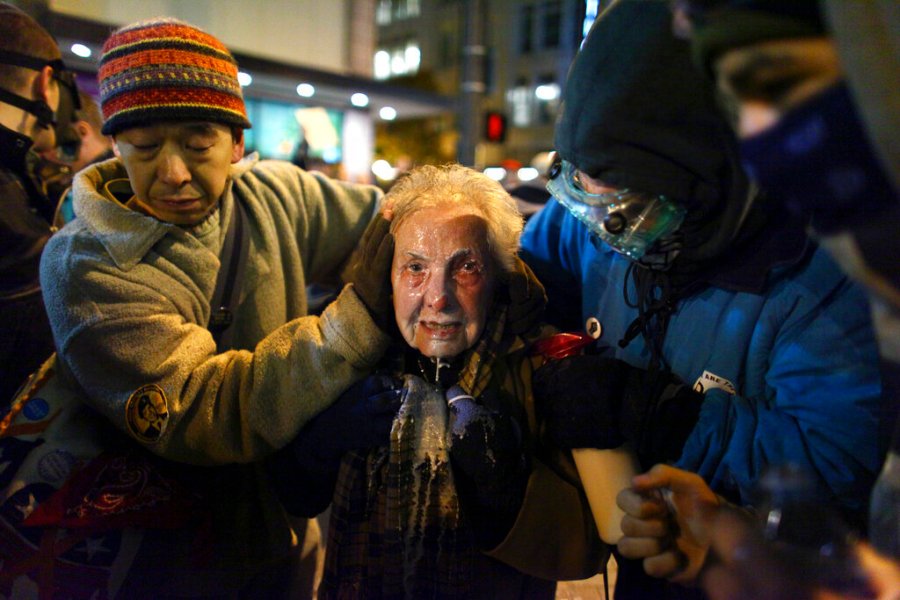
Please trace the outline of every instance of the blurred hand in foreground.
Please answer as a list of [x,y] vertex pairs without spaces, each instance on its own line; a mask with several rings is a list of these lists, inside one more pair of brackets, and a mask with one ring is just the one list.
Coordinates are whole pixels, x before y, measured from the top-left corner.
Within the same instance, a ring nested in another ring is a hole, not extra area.
[[622,522],[623,537],[617,545],[619,551],[625,558],[642,559],[645,572],[650,576],[668,579],[678,583],[687,584],[694,583],[706,559],[709,548],[711,529],[717,510],[723,501],[714,493],[699,475],[659,463],[646,473],[633,477],[633,487],[618,493],[617,504],[625,513]]
[[879,600],[900,600],[900,564],[876,552],[867,542],[857,542],[852,549],[852,555],[855,559],[862,585],[852,590],[837,591],[817,584],[804,564],[800,561],[786,559],[783,551],[763,538],[755,521],[743,513],[727,508],[719,511],[712,525],[710,542],[713,559],[700,576],[703,588],[712,600],[856,600],[864,598]]

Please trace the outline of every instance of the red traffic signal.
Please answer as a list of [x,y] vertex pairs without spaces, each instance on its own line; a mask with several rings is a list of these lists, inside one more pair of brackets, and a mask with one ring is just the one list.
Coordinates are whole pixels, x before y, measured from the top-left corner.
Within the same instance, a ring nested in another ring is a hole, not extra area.
[[506,133],[506,117],[502,113],[494,111],[490,111],[486,113],[485,124],[485,139],[490,142],[501,143],[505,141]]

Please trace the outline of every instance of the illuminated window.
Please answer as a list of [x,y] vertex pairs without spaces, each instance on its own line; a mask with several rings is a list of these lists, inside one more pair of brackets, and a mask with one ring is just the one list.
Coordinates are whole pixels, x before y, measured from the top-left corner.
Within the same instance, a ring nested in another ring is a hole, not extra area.
[[396,20],[402,20],[419,16],[420,12],[420,0],[393,0],[393,18]]
[[406,57],[405,48],[394,48],[391,53],[390,67],[392,75],[405,75],[408,71],[406,63]]
[[600,5],[599,0],[586,0],[585,17],[582,26],[582,38],[586,37],[598,15],[600,10]]
[[380,49],[375,53],[373,65],[374,77],[378,79],[385,79],[395,76],[399,76],[418,73],[421,61],[421,52],[417,41],[411,40],[403,44]]
[[536,119],[539,124],[545,125],[553,123],[559,106],[560,91],[560,87],[554,80],[553,75],[545,75],[539,78],[539,82],[535,89],[534,95],[536,99]]
[[520,80],[515,87],[507,92],[507,103],[509,107],[509,114],[511,115],[512,125],[516,127],[526,127],[530,125],[532,120],[531,113],[534,97],[529,88],[524,82]]
[[376,23],[379,25],[386,25],[391,23],[392,11],[392,4],[391,0],[379,0],[376,11]]
[[419,68],[421,59],[421,53],[417,43],[412,41],[407,44],[405,52],[406,67],[409,73],[417,73]]
[[377,51],[374,57],[374,75],[375,79],[386,79],[390,77],[391,73],[391,61],[389,52],[382,49]]
[[395,0],[394,5],[394,18],[397,20],[402,20],[407,18],[407,3],[403,0]]
[[[246,98],[245,103],[248,114],[253,123],[253,128],[244,131],[244,140],[247,151],[258,151],[261,157],[285,160],[291,160],[300,141],[305,139],[309,145],[308,156],[328,162],[339,162],[342,158],[341,140],[343,135],[344,117],[342,112],[335,109],[311,108],[298,104],[250,98]],[[308,109],[311,117],[318,117],[302,124],[297,115]]]

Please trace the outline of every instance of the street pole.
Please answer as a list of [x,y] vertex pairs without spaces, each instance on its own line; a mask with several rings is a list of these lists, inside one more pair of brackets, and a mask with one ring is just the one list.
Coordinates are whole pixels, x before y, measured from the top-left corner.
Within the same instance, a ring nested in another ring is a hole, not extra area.
[[459,102],[459,141],[457,153],[457,161],[466,166],[475,166],[475,151],[479,138],[481,118],[481,100],[486,91],[485,78],[485,63],[486,53],[484,27],[484,0],[465,0],[464,5],[465,28],[462,55],[463,66]]

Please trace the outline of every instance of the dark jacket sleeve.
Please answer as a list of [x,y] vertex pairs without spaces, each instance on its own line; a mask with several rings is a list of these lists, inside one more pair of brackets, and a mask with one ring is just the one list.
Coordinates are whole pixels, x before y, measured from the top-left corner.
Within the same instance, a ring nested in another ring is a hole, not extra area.
[[323,512],[331,502],[335,487],[340,463],[322,461],[309,455],[301,456],[295,452],[294,445],[290,444],[266,460],[266,472],[273,489],[287,512],[295,516],[311,518]]

